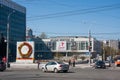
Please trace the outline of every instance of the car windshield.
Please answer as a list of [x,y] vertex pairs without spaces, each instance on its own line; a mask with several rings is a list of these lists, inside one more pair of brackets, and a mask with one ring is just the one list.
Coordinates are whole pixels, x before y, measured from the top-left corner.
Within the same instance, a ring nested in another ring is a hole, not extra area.
[[97,64],[106,64],[102,61],[98,61]]

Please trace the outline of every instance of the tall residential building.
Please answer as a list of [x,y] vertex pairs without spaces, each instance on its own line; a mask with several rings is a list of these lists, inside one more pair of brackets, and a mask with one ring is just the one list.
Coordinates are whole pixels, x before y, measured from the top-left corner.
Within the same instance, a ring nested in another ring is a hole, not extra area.
[[7,38],[7,29],[8,31],[7,26],[8,22],[9,24],[9,45],[10,43],[9,48],[9,60],[10,60],[14,61],[16,57],[16,42],[19,41],[25,41],[26,35],[26,8],[10,0],[0,0],[0,34],[1,32],[6,40]]

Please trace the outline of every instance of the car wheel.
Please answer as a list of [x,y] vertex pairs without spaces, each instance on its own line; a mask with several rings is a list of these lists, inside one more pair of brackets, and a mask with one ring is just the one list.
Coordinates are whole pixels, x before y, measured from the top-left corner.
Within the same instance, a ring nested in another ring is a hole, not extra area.
[[54,72],[55,73],[59,72],[58,71],[55,67]]
[[42,68],[42,72],[45,72],[45,70],[46,69]]

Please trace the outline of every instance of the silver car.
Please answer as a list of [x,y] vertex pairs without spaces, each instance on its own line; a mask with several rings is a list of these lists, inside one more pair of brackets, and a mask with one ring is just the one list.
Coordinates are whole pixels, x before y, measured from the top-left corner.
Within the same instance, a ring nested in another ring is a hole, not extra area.
[[111,65],[110,61],[105,61],[105,64],[107,67],[111,67]]
[[41,68],[43,72],[52,71],[56,73],[61,71],[66,72],[68,72],[69,69],[69,65],[59,61],[52,61],[50,62],[49,62],[41,67]]

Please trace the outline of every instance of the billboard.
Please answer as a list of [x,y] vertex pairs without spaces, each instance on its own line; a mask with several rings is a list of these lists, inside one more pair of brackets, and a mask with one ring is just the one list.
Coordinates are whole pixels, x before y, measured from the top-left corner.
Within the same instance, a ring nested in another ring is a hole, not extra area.
[[63,52],[66,51],[66,41],[57,41],[57,45],[56,43],[57,47],[56,45],[56,50],[59,51]]
[[33,63],[34,57],[34,42],[30,41],[24,41],[22,42],[17,42],[17,51],[16,62],[29,63]]

